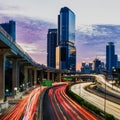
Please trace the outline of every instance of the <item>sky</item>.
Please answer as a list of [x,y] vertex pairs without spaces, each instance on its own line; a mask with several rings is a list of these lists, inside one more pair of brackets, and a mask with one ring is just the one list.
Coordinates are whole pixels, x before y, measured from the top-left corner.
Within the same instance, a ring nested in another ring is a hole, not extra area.
[[57,26],[57,17],[59,13],[61,8],[65,6],[69,7],[75,14],[76,16],[76,37],[77,59],[77,69],[80,69],[80,65],[82,61],[93,61],[97,55],[101,60],[105,61],[105,49],[107,42],[114,42],[116,47],[116,52],[119,56],[120,50],[119,48],[120,42],[119,43],[120,37],[120,15],[119,13],[120,9],[119,4],[120,6],[120,0],[65,0],[1,0],[0,3],[0,22],[7,22],[12,19],[16,21],[17,43],[36,61],[41,64],[46,64],[47,59],[46,61],[47,51],[46,53],[47,45],[47,30],[50,28],[56,28]]
[[0,6],[4,8],[4,13],[15,14],[19,14],[27,16],[39,18],[44,20],[53,21],[56,23],[57,23],[57,16],[59,12],[61,7],[66,6],[68,6],[71,10],[75,12],[76,16],[76,25],[78,26],[81,24],[119,24],[120,22],[120,15],[119,13],[120,9],[119,4],[120,6],[120,0],[69,0],[71,1],[67,0],[1,0],[0,5]]

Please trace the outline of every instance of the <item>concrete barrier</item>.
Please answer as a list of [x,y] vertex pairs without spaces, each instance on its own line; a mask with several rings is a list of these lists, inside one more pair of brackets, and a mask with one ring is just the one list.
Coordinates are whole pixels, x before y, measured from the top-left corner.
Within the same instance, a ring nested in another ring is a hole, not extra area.
[[3,103],[0,103],[0,112],[5,109],[8,109],[9,105],[8,101],[7,101]]

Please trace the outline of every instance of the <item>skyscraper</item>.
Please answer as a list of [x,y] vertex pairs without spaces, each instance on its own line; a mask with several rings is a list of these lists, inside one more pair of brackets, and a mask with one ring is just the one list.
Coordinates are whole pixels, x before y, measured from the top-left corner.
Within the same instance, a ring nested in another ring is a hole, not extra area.
[[114,63],[115,65],[113,66],[117,68],[118,66],[118,55],[115,55],[114,58]]
[[108,44],[106,46],[106,69],[108,70],[111,75],[112,73],[112,68],[115,67],[115,60],[116,62],[115,57],[115,50],[114,43],[112,42],[108,42]]
[[9,23],[4,23],[0,24],[0,25],[12,38],[14,42],[16,39],[16,25],[15,21],[11,21],[13,20],[9,21]]
[[98,58],[94,58],[96,59],[93,61],[94,65],[93,63],[94,67],[94,72],[96,73],[100,73],[100,70],[102,66],[101,67],[101,62]]
[[[59,55],[60,61],[59,65],[60,65],[59,69],[66,70],[75,71],[76,69],[76,54],[75,39],[75,15],[69,8],[65,7],[63,8],[61,8],[60,13],[58,16],[58,45],[60,49],[59,51],[60,51]],[[58,68],[57,65],[56,68]]]
[[47,39],[47,66],[55,68],[56,66],[56,53],[57,39],[57,29],[50,29],[48,30]]

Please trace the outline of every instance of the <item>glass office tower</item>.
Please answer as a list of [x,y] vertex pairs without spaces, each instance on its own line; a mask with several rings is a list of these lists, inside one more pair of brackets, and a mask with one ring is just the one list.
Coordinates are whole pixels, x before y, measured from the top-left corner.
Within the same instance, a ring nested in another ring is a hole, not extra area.
[[60,47],[61,48],[60,53],[61,58],[60,63],[60,69],[65,70],[75,71],[76,69],[76,54],[75,39],[75,15],[69,8],[65,7],[63,8],[61,8],[60,13],[58,16],[58,44]]
[[47,39],[47,66],[55,68],[56,66],[56,53],[57,39],[57,29],[50,29],[48,30]]

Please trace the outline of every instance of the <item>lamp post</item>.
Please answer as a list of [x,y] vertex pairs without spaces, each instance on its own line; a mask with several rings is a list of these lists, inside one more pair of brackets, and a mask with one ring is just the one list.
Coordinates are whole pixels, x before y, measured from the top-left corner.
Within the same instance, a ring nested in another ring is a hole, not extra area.
[[6,89],[6,93],[10,92],[9,91],[9,89]]
[[7,100],[7,96],[9,96],[9,89],[4,90],[6,91],[5,100],[4,98],[5,102]]
[[14,88],[15,94],[14,96],[16,96],[17,87]]
[[106,111],[106,79],[105,81],[105,92],[104,105],[104,115],[107,116],[105,115]]
[[80,82],[79,89],[79,96],[81,96],[81,84]]
[[112,90],[113,88],[113,83],[116,70],[114,66],[112,69],[113,78],[112,81]]

